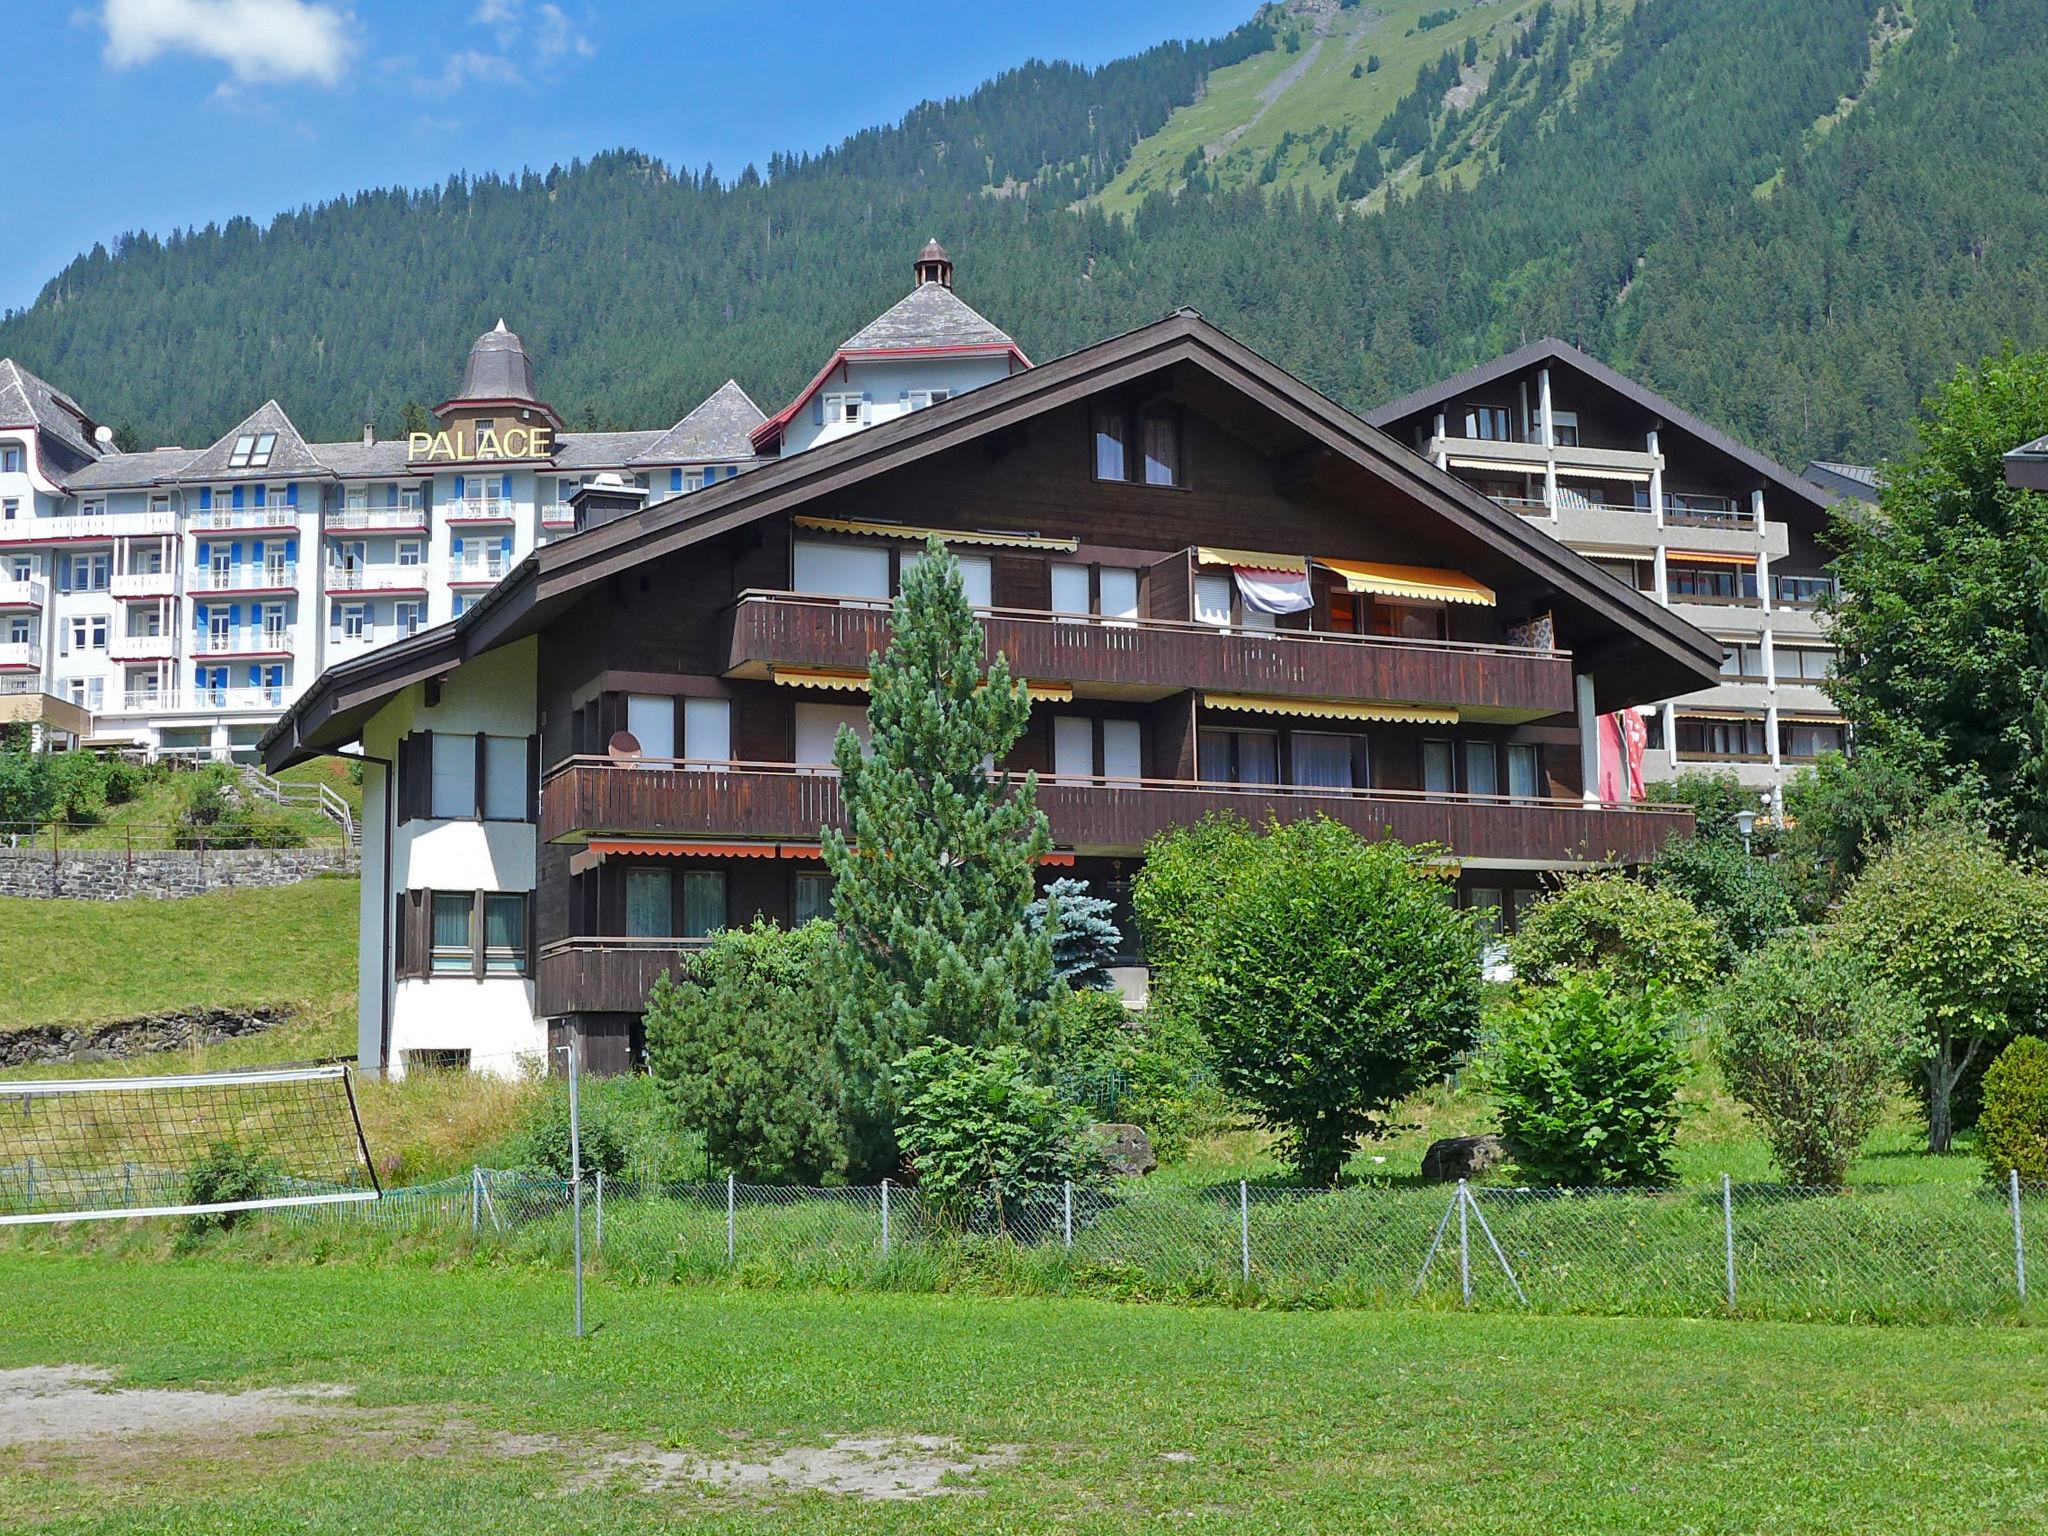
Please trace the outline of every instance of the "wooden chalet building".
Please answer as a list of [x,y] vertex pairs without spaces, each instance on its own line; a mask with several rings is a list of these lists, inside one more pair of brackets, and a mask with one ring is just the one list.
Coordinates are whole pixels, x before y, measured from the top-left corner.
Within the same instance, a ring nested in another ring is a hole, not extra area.
[[1028,731],[1002,768],[1036,771],[1056,850],[1051,869],[1118,892],[1153,834],[1220,809],[1258,820],[1327,814],[1364,833],[1449,846],[1460,899],[1507,922],[1551,871],[1644,861],[1691,822],[1688,811],[1591,799],[1595,715],[1712,685],[1723,649],[1676,614],[1185,310],[1151,325],[653,506],[628,487],[585,486],[575,533],[534,551],[458,621],[326,672],[264,741],[271,769],[361,742],[366,763],[361,1054],[371,1064],[486,1064],[576,1034],[599,1067],[637,1059],[639,1015],[650,985],[720,925],[830,913],[818,831],[841,814],[830,749],[841,722],[863,729],[866,660],[885,644],[899,575],[933,531],[957,554],[989,638],[1037,699]]

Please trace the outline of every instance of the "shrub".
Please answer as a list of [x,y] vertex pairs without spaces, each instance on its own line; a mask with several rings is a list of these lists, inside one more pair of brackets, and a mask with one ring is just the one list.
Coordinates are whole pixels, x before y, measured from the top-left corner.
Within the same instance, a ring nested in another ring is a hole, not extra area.
[[108,788],[111,769],[106,761],[89,752],[71,751],[48,756],[51,795],[50,814],[54,821],[90,824],[97,821],[109,803]]
[[[231,1141],[215,1142],[187,1173],[185,1198],[189,1204],[220,1204],[269,1198],[275,1193],[283,1171],[277,1162],[256,1149]],[[186,1217],[186,1234],[194,1236],[213,1228],[224,1229],[234,1226],[247,1212],[241,1211],[198,1212]]]
[[2048,1042],[2036,1036],[2022,1036],[2006,1046],[1984,1076],[1982,1106],[1978,1122],[1978,1148],[1992,1177],[2003,1180],[2015,1169],[2023,1181],[2048,1181]]
[[1113,992],[1055,992],[1054,1009],[1058,1023],[1054,1078],[1064,1096],[1089,1108],[1101,1120],[1135,1124],[1144,1129],[1162,1163],[1179,1158],[1193,1136],[1220,1125],[1225,1117],[1225,1102],[1215,1083],[1207,1046],[1199,1031],[1177,1015],[1157,1010],[1133,1012]]
[[1927,1108],[1930,1152],[1946,1152],[1951,1145],[1956,1090],[1972,1066],[2033,1016],[2048,988],[2048,880],[2008,859],[1984,831],[1954,820],[1929,821],[1898,836],[1856,881],[1841,905],[1835,927],[1872,965],[1918,1000],[1926,1015],[1934,1047],[1920,1065]]
[[1569,879],[1558,893],[1524,912],[1509,947],[1509,958],[1519,978],[1540,985],[1556,984],[1572,970],[1604,973],[1616,989],[1631,992],[1661,986],[1682,997],[1699,993],[1713,980],[1724,950],[1716,925],[1676,891],[1656,889],[1619,873]]
[[[1222,837],[1229,860],[1192,884],[1215,883],[1194,915],[1201,925],[1176,939],[1161,990],[1205,1024],[1222,1086],[1251,1105],[1279,1138],[1279,1153],[1301,1176],[1317,1184],[1333,1183],[1361,1137],[1384,1134],[1390,1106],[1444,1072],[1476,1034],[1482,985],[1479,931],[1456,907],[1431,850],[1363,841],[1346,827],[1321,817],[1272,827],[1263,837]],[[1167,839],[1166,850],[1177,865],[1188,849]]]
[[1839,1187],[1885,1106],[1901,1069],[1927,1049],[1920,1006],[1844,945],[1795,934],[1749,957],[1712,1006],[1716,1056],[1731,1093],[1751,1111],[1785,1177],[1799,1185]]
[[[1756,792],[1745,788],[1733,774],[1688,770],[1667,781],[1654,782],[1646,787],[1646,798],[1655,803],[1688,805],[1694,810],[1696,834],[1704,840],[1730,840],[1740,847],[1740,834],[1736,816],[1742,810],[1756,811],[1761,803]],[[1753,839],[1765,833],[1763,826],[1754,830]]]
[[1745,851],[1739,840],[1723,837],[1677,838],[1662,849],[1648,871],[1652,886],[1681,895],[1718,926],[1724,945],[1723,965],[1729,967],[1796,920],[1789,882],[1779,866]]
[[[520,1171],[566,1180],[572,1176],[571,1116],[565,1084],[542,1099],[515,1147]],[[608,1178],[616,1178],[626,1170],[626,1149],[608,1116],[579,1092],[576,1146],[583,1175],[601,1172]]]
[[1016,1045],[981,1048],[940,1043],[915,1048],[896,1064],[895,1075],[904,1109],[897,1134],[928,1212],[946,1230],[963,1231],[984,1211],[1007,1229],[1035,1208],[1043,1212],[1059,1199],[1065,1181],[1092,1186],[1103,1177],[1100,1160],[1087,1136],[1088,1115],[1026,1077],[1027,1054]]
[[1543,1182],[1567,1186],[1662,1184],[1669,1176],[1669,1157],[1678,1117],[1676,1098],[1686,1065],[1654,992],[1613,993],[1588,976],[1573,974],[1554,986],[1523,991],[1497,1018],[1494,1039],[1480,1062],[1480,1077],[1495,1100],[1504,1139],[1524,1173]]
[[1086,881],[1064,878],[1051,882],[1045,895],[1025,908],[1026,931],[1036,933],[1044,929],[1052,904],[1057,906],[1057,929],[1052,941],[1053,977],[1077,991],[1109,989],[1112,985],[1108,970],[1122,944],[1122,933],[1112,918],[1114,904],[1110,900],[1090,895]]
[[681,1123],[702,1130],[710,1159],[752,1181],[815,1184],[844,1173],[848,1156],[839,1073],[833,1055],[835,1005],[827,973],[837,935],[820,921],[787,931],[759,919],[752,927],[727,929],[715,936],[682,977],[663,976],[651,991],[645,1017],[649,1067]]
[[125,759],[105,760],[104,797],[105,804],[112,806],[131,803],[150,780],[150,772],[144,765]]

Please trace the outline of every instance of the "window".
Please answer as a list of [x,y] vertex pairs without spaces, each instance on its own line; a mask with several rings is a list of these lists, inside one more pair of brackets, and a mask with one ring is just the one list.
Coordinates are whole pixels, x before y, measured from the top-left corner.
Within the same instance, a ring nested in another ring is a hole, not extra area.
[[233,583],[234,568],[232,546],[216,546],[210,548],[209,569],[215,588],[225,588]]
[[1761,760],[1769,757],[1762,718],[1718,718],[1680,715],[1676,723],[1676,750],[1684,757]]
[[1092,611],[1090,572],[1086,565],[1072,562],[1053,562],[1050,567],[1051,610],[1056,614],[1085,615]]
[[1133,416],[1121,408],[1099,405],[1093,414],[1093,464],[1096,479],[1170,487],[1183,483],[1178,413],[1169,408],[1151,407]]
[[0,473],[14,474],[22,471],[23,458],[21,448],[11,445],[0,449]]
[[1139,722],[1135,720],[1103,720],[1101,724],[1104,775],[1110,779],[1136,780],[1143,778],[1142,733]]
[[643,760],[653,764],[676,758],[675,725],[675,700],[667,695],[629,694],[626,699],[626,730],[638,743]]
[[1059,716],[1054,719],[1054,774],[1061,777],[1087,778],[1094,774],[1094,724],[1089,718],[1076,716]]
[[683,701],[684,756],[695,763],[722,763],[731,761],[731,705],[726,699],[688,698]]
[[1268,785],[1279,783],[1277,733],[1266,731],[1241,731],[1204,728],[1198,734],[1198,778],[1210,782]]
[[1449,794],[1455,792],[1455,768],[1453,743],[1447,740],[1424,740],[1422,752],[1424,791],[1431,794]]
[[82,500],[80,507],[80,515],[87,517],[103,516],[106,512],[106,503],[104,498]]
[[418,1072],[467,1072],[470,1066],[471,1052],[468,1048],[429,1048],[404,1050],[401,1054],[407,1075]]
[[0,502],[0,520],[11,521],[17,520],[19,513],[19,500],[15,498],[7,498]]
[[792,914],[794,923],[799,925],[814,920],[830,921],[832,917],[832,876],[828,874],[800,873],[794,876],[793,887]]
[[528,742],[524,737],[485,736],[483,740],[484,800],[483,814],[485,820],[524,821],[529,815]]
[[1802,648],[1779,646],[1776,651],[1776,661],[1778,676],[1781,681],[1821,682],[1832,674],[1835,657],[1834,650],[1821,648]]
[[1134,568],[1100,567],[1097,572],[1099,587],[1099,611],[1105,617],[1114,620],[1136,620],[1138,616],[1139,596],[1139,572]]
[[1575,447],[1580,445],[1579,421],[1575,411],[1560,411],[1552,408],[1552,429],[1555,446]]
[[722,871],[688,871],[683,874],[683,937],[691,939],[707,938],[726,926],[726,877]]
[[625,933],[627,937],[646,938],[667,936],[673,924],[671,871],[664,869],[627,868],[624,881]]
[[1667,560],[1667,581],[1670,596],[1674,599],[1726,603],[1753,601],[1759,596],[1754,564],[1699,563],[1673,557]]
[[1780,722],[1780,750],[1783,757],[1790,759],[1809,760],[1827,753],[1839,753],[1845,750],[1845,728],[1839,723],[1799,720]]
[[1513,440],[1511,413],[1506,408],[1474,405],[1468,408],[1465,421],[1466,425],[1465,435],[1469,438],[1504,442]]
[[521,893],[484,893],[482,898],[484,939],[483,966],[485,975],[523,975],[527,968],[526,941],[526,896]]
[[1141,420],[1144,483],[1155,486],[1173,486],[1180,483],[1180,474],[1177,419],[1170,411],[1148,411]]
[[274,602],[261,605],[260,612],[262,637],[266,648],[276,649],[284,644],[286,635],[285,616],[285,604]]
[[891,596],[889,551],[885,548],[800,540],[793,546],[793,590],[810,595],[888,600]]
[[341,626],[343,639],[360,640],[366,638],[368,623],[368,609],[366,604],[354,603],[343,605],[341,609]]
[[796,705],[794,711],[795,761],[800,765],[827,766],[831,764],[838,731],[842,725],[852,729],[865,748],[871,735],[865,707],[803,702]]
[[474,971],[473,927],[474,897],[468,892],[434,892],[431,898],[431,934],[430,971],[435,974],[468,974]]
[[[960,555],[955,557],[959,568],[964,591],[971,606],[980,609],[992,608],[992,561],[988,556]],[[905,580],[917,563],[924,558],[923,550],[905,553],[900,564],[902,576]]]
[[1375,601],[1372,616],[1373,634],[1406,639],[1439,640],[1447,638],[1448,608],[1442,603],[1396,601]]
[[1103,480],[1122,481],[1127,479],[1127,422],[1120,411],[1096,410],[1094,417],[1094,471],[1096,478]]
[[[423,546],[420,540],[400,540],[396,546],[396,564],[402,568],[417,568],[423,564]],[[358,552],[362,546],[357,546]]]
[[1737,642],[1725,642],[1721,671],[1724,677],[1748,680],[1767,680],[1762,646],[1757,643]]
[[366,511],[368,507],[368,488],[364,486],[347,487],[345,494],[345,508],[350,511]]
[[226,651],[232,647],[234,640],[230,613],[217,607],[207,613],[207,645],[209,650],[216,652]]
[[471,595],[458,592],[452,597],[452,616],[459,619],[468,609],[472,600]]
[[238,437],[230,455],[228,467],[232,469],[260,468],[268,465],[276,442],[277,434],[268,432],[259,434],[243,434]]
[[825,397],[823,418],[826,425],[860,425],[863,420],[863,397],[858,393],[836,393]]
[[33,633],[31,621],[26,615],[13,615],[8,620],[9,644],[27,644],[32,642]]
[[70,634],[70,649],[76,651],[103,651],[107,648],[108,622],[105,616],[75,616],[71,619]]
[[18,582],[24,582],[32,579],[35,573],[34,556],[18,555],[13,557],[10,563],[10,572],[12,579]]
[[[1052,611],[1057,614],[1078,615],[1098,614],[1114,620],[1135,620],[1138,616],[1139,574],[1135,568],[1095,567],[1076,562],[1055,562],[1050,566]],[[1228,588],[1226,584],[1224,592],[1226,623]]]
[[1824,576],[1781,575],[1773,574],[1772,589],[1775,600],[1787,606],[1804,607],[1816,605],[1824,597],[1833,593],[1836,585],[1833,578]]
[[1496,744],[1489,740],[1467,740],[1462,745],[1462,750],[1466,793],[1478,795],[1494,795],[1499,792],[1498,775],[1498,760]]
[[1233,585],[1229,575],[1197,573],[1195,580],[1195,618],[1199,623],[1228,628],[1231,617]]
[[1503,892],[1497,888],[1474,887],[1466,893],[1464,905],[1472,914],[1484,938],[1489,942],[1499,939],[1503,930]]
[[430,816],[437,819],[467,819],[476,816],[477,800],[476,790],[477,750],[475,736],[436,732],[432,737]]
[[1507,748],[1508,794],[1520,799],[1532,799],[1540,797],[1542,790],[1540,749],[1532,744],[1510,743]]
[[89,555],[73,557],[74,585],[78,591],[105,592],[110,588],[112,569],[112,553],[103,552]]
[[417,600],[398,602],[394,604],[394,621],[398,635],[404,637],[416,634],[425,626],[425,604]]
[[1361,772],[1365,748],[1364,738],[1323,732],[1293,731],[1289,738],[1292,782],[1299,786],[1340,789],[1362,787],[1365,775]]

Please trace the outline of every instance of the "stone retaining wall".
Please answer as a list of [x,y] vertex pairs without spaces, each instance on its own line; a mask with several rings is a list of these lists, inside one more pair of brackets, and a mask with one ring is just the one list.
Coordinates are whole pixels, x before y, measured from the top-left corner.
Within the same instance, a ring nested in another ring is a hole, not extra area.
[[290,1020],[290,1011],[282,1008],[262,1007],[247,1009],[210,1008],[148,1015],[94,1025],[45,1024],[0,1031],[0,1069],[43,1063],[64,1063],[126,1058],[195,1045],[210,1045],[271,1029]]
[[182,898],[229,887],[284,887],[326,872],[354,872],[355,862],[350,849],[335,847],[185,851],[147,851],[60,849],[54,857],[48,848],[0,849],[0,896],[102,900],[133,898]]

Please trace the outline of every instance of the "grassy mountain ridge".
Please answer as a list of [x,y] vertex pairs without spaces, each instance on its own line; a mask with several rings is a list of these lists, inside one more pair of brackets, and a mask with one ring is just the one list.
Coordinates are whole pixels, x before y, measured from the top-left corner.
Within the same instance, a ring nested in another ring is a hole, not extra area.
[[[542,389],[575,425],[665,423],[733,373],[767,404],[795,389],[833,345],[902,293],[914,249],[936,231],[959,258],[961,293],[1043,359],[1189,303],[1349,406],[1361,408],[1539,334],[1563,334],[1780,457],[1873,458],[1900,445],[1920,395],[1958,362],[2002,344],[2048,342],[2048,296],[2034,256],[2048,222],[2048,121],[2037,104],[2048,61],[2048,0],[1666,0],[1293,2],[1212,43],[1169,44],[1095,71],[1037,62],[817,155],[782,156],[730,186],[624,149],[542,173],[364,193],[274,220],[127,240],[79,258],[0,328],[0,353],[17,357],[141,440],[207,442],[270,394],[312,435],[341,437],[447,391],[470,339],[503,314],[536,351]],[[1332,91],[1360,104],[1341,117],[1318,104]],[[1264,91],[1299,68],[1254,123]]]

